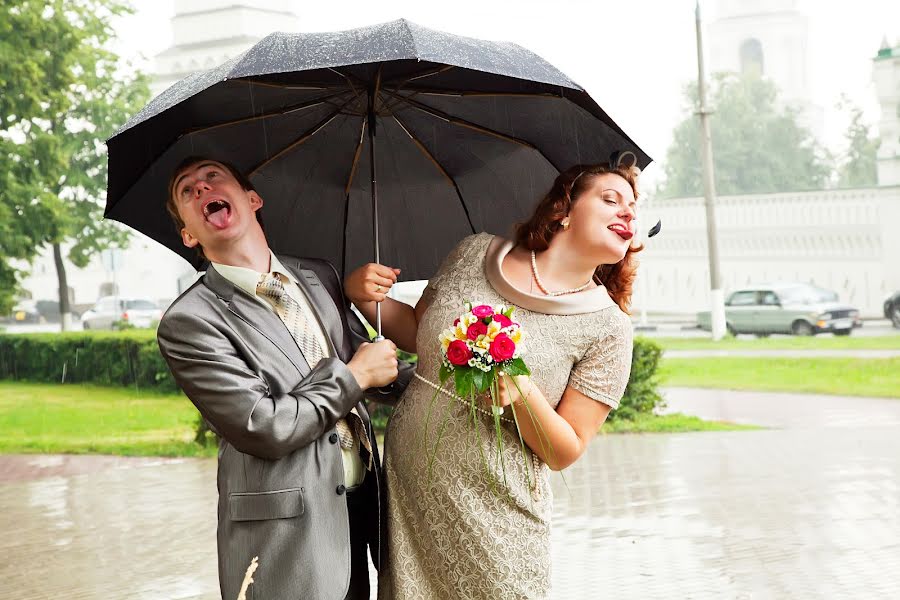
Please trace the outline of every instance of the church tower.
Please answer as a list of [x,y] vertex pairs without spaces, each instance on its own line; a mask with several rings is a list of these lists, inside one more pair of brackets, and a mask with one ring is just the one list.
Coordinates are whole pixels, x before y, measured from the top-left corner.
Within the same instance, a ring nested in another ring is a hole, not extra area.
[[299,20],[293,9],[291,0],[258,0],[251,2],[212,0],[175,0],[175,14],[172,20],[173,46],[156,56],[155,77],[152,86],[153,93],[157,94],[190,73],[211,68],[242,52],[273,31],[297,31]]
[[892,47],[885,41],[874,60],[873,71],[873,78],[881,111],[879,126],[880,145],[877,154],[877,171],[878,183],[883,186],[900,185],[900,43]]
[[809,18],[798,9],[799,0],[718,0],[715,5],[714,19],[708,27],[708,54],[711,72],[728,71],[741,73],[757,72],[777,85],[780,101],[799,109],[801,122],[821,141],[824,130],[824,110],[814,101],[810,78]]

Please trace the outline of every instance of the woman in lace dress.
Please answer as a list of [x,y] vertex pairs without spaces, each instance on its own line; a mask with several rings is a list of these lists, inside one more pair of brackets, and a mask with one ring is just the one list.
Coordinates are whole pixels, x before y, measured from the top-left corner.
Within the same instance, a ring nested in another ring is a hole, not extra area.
[[[376,302],[382,302],[383,332],[401,348],[419,355],[417,373],[393,413],[387,429],[385,466],[388,489],[388,557],[386,569],[379,574],[380,600],[485,599],[537,599],[549,597],[551,492],[548,471],[563,469],[581,456],[612,408],[618,405],[630,375],[633,330],[627,312],[636,266],[632,244],[637,189],[635,168],[602,166],[577,166],[561,174],[527,223],[519,226],[515,242],[487,234],[470,235],[454,249],[431,280],[415,309],[385,296],[400,271],[370,263],[351,274],[345,282],[346,294],[369,320],[373,322]],[[437,385],[441,357],[440,332],[462,313],[464,301],[516,306],[514,317],[526,333],[524,358],[533,374],[502,385],[505,482],[498,458],[491,410],[483,410],[474,426],[466,406],[451,394],[440,394],[429,421],[429,407]],[[512,411],[516,413],[532,470],[527,473]],[[537,427],[519,397],[519,388],[525,395]],[[443,421],[444,430],[436,451],[437,427]]]

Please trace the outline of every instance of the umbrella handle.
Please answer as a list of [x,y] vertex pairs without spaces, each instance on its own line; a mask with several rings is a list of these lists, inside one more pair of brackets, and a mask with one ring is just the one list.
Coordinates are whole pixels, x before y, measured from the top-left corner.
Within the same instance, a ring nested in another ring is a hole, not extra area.
[[381,303],[376,301],[376,330],[377,334],[373,341],[378,342],[382,341],[386,338],[382,335],[381,314]]

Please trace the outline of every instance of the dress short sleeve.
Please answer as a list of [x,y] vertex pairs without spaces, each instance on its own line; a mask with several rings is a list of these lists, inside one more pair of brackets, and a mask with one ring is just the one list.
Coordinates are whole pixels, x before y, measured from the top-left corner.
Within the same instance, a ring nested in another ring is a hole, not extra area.
[[605,310],[615,311],[614,317],[610,319],[605,333],[592,342],[585,354],[574,366],[569,376],[569,385],[580,392],[615,409],[619,404],[629,380],[630,375],[633,347],[633,328],[629,316],[614,307]]

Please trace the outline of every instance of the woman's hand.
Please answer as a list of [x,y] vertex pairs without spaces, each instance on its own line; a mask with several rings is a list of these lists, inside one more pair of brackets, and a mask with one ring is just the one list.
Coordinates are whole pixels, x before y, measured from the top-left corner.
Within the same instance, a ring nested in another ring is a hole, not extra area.
[[390,289],[396,282],[401,270],[374,263],[369,263],[357,269],[344,279],[344,291],[349,300],[357,306],[369,302],[382,302]]
[[531,391],[533,386],[530,377],[526,375],[522,375],[514,377],[508,375],[504,375],[498,378],[498,383],[497,406],[504,407],[522,400],[524,395],[525,401],[530,400],[532,396]]

